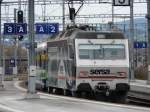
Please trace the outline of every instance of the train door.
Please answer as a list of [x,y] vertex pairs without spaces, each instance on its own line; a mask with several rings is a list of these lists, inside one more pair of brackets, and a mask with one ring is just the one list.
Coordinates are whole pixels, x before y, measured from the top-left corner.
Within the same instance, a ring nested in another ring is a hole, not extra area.
[[68,46],[63,46],[59,48],[60,54],[59,53],[60,62],[58,72],[58,87],[60,88],[72,90],[74,84],[73,81],[73,73],[72,69],[73,63],[71,62],[74,62],[70,59],[69,54],[69,50]]
[[66,59],[65,48],[63,47],[59,47],[58,51],[59,49],[59,55],[58,53],[60,62],[59,64],[58,71],[58,87],[60,88],[64,88],[62,89],[66,88],[66,82],[67,70],[66,72],[65,62],[64,62]]
[[68,54],[67,52],[68,56],[67,54],[67,60],[65,60],[65,65],[67,69],[66,68],[67,74],[67,78],[66,82],[67,86],[68,89],[73,91],[75,89],[76,79],[76,73],[75,58],[75,51],[73,47],[73,45],[69,45],[67,50]]
[[59,58],[59,54],[58,49],[59,51],[58,47],[49,47],[48,50],[48,56],[49,60],[48,65],[48,78],[49,86],[54,87],[58,87],[58,73],[60,61]]

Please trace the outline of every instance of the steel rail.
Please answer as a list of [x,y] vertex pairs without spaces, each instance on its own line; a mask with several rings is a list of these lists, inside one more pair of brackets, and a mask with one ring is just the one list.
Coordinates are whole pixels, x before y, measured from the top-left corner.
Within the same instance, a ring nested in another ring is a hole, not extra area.
[[130,103],[143,105],[141,106],[150,106],[150,99],[149,94],[142,93],[136,92],[131,91],[130,93],[129,91],[127,98],[129,102]]

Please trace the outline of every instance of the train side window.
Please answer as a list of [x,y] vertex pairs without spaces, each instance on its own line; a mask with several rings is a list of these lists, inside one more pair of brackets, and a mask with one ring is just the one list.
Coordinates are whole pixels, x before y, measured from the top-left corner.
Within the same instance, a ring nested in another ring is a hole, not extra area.
[[102,59],[103,57],[103,49],[98,49],[94,50],[94,59]]
[[79,58],[82,59],[89,59],[90,58],[89,54],[89,50],[81,49],[79,51]]

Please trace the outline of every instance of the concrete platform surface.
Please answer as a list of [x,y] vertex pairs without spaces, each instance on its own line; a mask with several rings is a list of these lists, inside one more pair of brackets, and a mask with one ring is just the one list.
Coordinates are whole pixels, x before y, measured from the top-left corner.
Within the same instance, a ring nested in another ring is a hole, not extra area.
[[124,105],[114,104],[101,102],[91,101],[83,99],[79,99],[75,98],[62,96],[52,95],[41,93],[39,93],[40,97],[40,99],[24,99],[26,93],[25,92],[20,90],[14,86],[14,82],[5,82],[5,89],[4,91],[0,91],[0,112],[150,112],[150,108],[141,107]]
[[130,90],[133,91],[143,93],[150,94],[150,85],[148,85],[146,80],[134,80],[136,81],[131,81],[130,84]]

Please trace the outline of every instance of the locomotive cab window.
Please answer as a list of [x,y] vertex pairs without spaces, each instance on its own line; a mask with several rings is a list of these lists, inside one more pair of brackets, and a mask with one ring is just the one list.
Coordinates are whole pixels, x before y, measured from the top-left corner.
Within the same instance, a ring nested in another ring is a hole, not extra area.
[[79,58],[82,59],[103,59],[107,60],[116,59],[125,59],[125,46],[121,44],[115,44],[111,45],[107,44],[104,45],[100,44],[93,44],[95,45],[91,44],[93,45],[89,44],[80,44],[79,47]]
[[103,45],[104,53],[104,59],[125,59],[125,46],[120,44],[116,45]]
[[101,46],[102,45],[94,45],[88,44],[90,45],[86,44],[80,44],[79,47],[79,58],[82,59],[101,59],[103,56],[103,50]]

